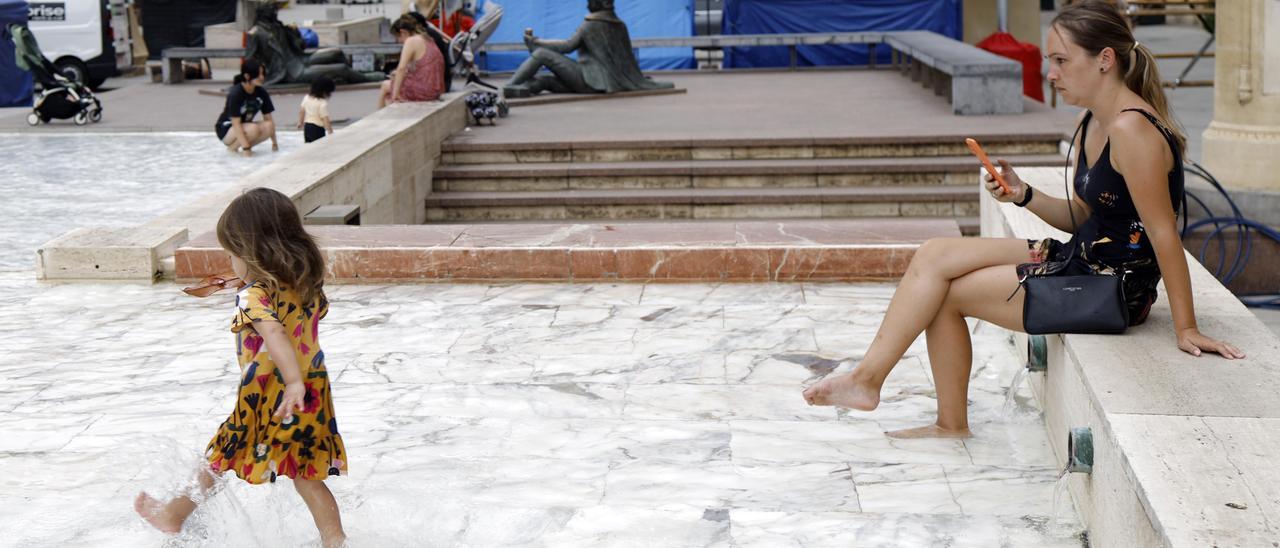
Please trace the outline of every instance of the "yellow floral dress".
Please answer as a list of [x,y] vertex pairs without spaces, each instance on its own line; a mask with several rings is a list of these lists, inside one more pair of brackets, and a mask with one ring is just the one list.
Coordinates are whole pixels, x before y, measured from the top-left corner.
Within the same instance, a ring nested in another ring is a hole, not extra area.
[[[232,320],[231,331],[236,333],[238,359],[242,374],[235,408],[207,446],[206,456],[214,473],[233,471],[240,478],[253,484],[274,482],[279,475],[296,479],[322,480],[331,475],[345,474],[347,469],[345,448],[338,430],[323,353],[318,342],[318,327],[329,306],[322,294],[308,306],[303,306],[299,294],[288,288],[272,288],[263,282],[255,282],[243,288],[236,297],[236,315]],[[258,321],[275,321],[282,324],[292,343],[306,390],[303,412],[295,411],[288,421],[272,417],[282,401],[285,384],[282,376],[271,359],[263,339],[252,326]]]

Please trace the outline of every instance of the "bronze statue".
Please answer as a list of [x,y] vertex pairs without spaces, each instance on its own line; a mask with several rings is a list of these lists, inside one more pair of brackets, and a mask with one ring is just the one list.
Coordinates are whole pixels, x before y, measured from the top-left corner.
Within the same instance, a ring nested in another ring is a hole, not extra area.
[[[526,29],[524,40],[532,56],[522,64],[504,88],[506,97],[527,97],[546,91],[557,93],[611,93],[625,91],[673,88],[673,83],[654,81],[642,74],[636,61],[626,25],[614,14],[614,0],[587,0],[589,13],[572,37],[567,40],[544,40],[534,37],[531,29]],[[572,51],[578,51],[579,62],[566,56]],[[547,67],[552,74],[537,74],[542,67]]]
[[337,83],[355,83],[384,80],[387,76],[380,72],[358,72],[348,64],[344,53],[339,48],[324,48],[309,54],[304,51],[304,42],[296,28],[283,24],[278,18],[278,6],[273,0],[263,3],[256,8],[256,22],[248,33],[246,57],[257,59],[267,70],[266,85],[274,85],[282,83],[310,83],[320,76],[325,76]]

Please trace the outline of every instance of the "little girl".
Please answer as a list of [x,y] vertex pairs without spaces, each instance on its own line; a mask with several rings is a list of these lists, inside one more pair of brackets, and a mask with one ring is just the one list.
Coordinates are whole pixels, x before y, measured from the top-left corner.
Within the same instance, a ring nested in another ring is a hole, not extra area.
[[233,270],[246,284],[238,293],[230,331],[236,333],[238,360],[242,371],[235,408],[205,449],[209,467],[197,472],[199,491],[163,502],[140,492],[134,508],[149,524],[166,533],[177,533],[214,483],[214,476],[230,471],[251,484],[273,482],[280,476],[289,477],[311,512],[325,547],[341,546],[345,538],[336,501],[322,479],[346,473],[346,451],[337,427],[324,358],[318,343],[318,326],[328,309],[323,289],[324,259],[312,238],[304,229],[297,211],[289,198],[275,190],[256,188],[234,199],[219,219],[216,232],[220,245],[229,252]]
[[335,83],[327,77],[320,76],[312,83],[308,94],[301,102],[298,127],[303,129],[305,142],[310,143],[331,134],[333,130],[328,110],[328,100],[335,89]]

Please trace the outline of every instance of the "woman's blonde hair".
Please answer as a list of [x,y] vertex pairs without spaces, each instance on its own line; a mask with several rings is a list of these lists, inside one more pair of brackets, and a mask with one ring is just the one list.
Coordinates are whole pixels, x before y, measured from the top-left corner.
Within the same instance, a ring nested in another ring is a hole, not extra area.
[[256,188],[246,192],[232,201],[220,217],[216,229],[217,239],[223,248],[246,263],[251,278],[263,281],[274,288],[287,287],[298,292],[305,307],[322,296],[325,267],[323,256],[311,235],[304,229],[300,215],[291,200],[280,192],[265,188]]
[[1072,42],[1095,56],[1107,48],[1112,48],[1126,86],[1140,96],[1156,110],[1155,114],[1164,121],[1167,128],[1173,135],[1181,152],[1185,152],[1186,138],[1173,117],[1165,94],[1161,86],[1161,80],[1155,59],[1150,50],[1136,41],[1125,17],[1114,4],[1098,0],[1087,0],[1064,8],[1052,21],[1051,27],[1058,27],[1067,34]]

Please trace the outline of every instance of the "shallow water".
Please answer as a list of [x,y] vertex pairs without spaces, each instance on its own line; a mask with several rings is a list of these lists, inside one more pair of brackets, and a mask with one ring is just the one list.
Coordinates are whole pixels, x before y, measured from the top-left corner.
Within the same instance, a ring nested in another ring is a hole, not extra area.
[[230,154],[218,143],[212,133],[188,132],[181,133],[117,134],[0,134],[0,200],[0,271],[31,270],[35,268],[35,248],[72,229],[85,226],[131,226],[143,224],[189,200],[231,184],[256,169],[268,165],[302,145],[301,132],[280,132],[281,152],[273,153],[267,148],[250,159]]

